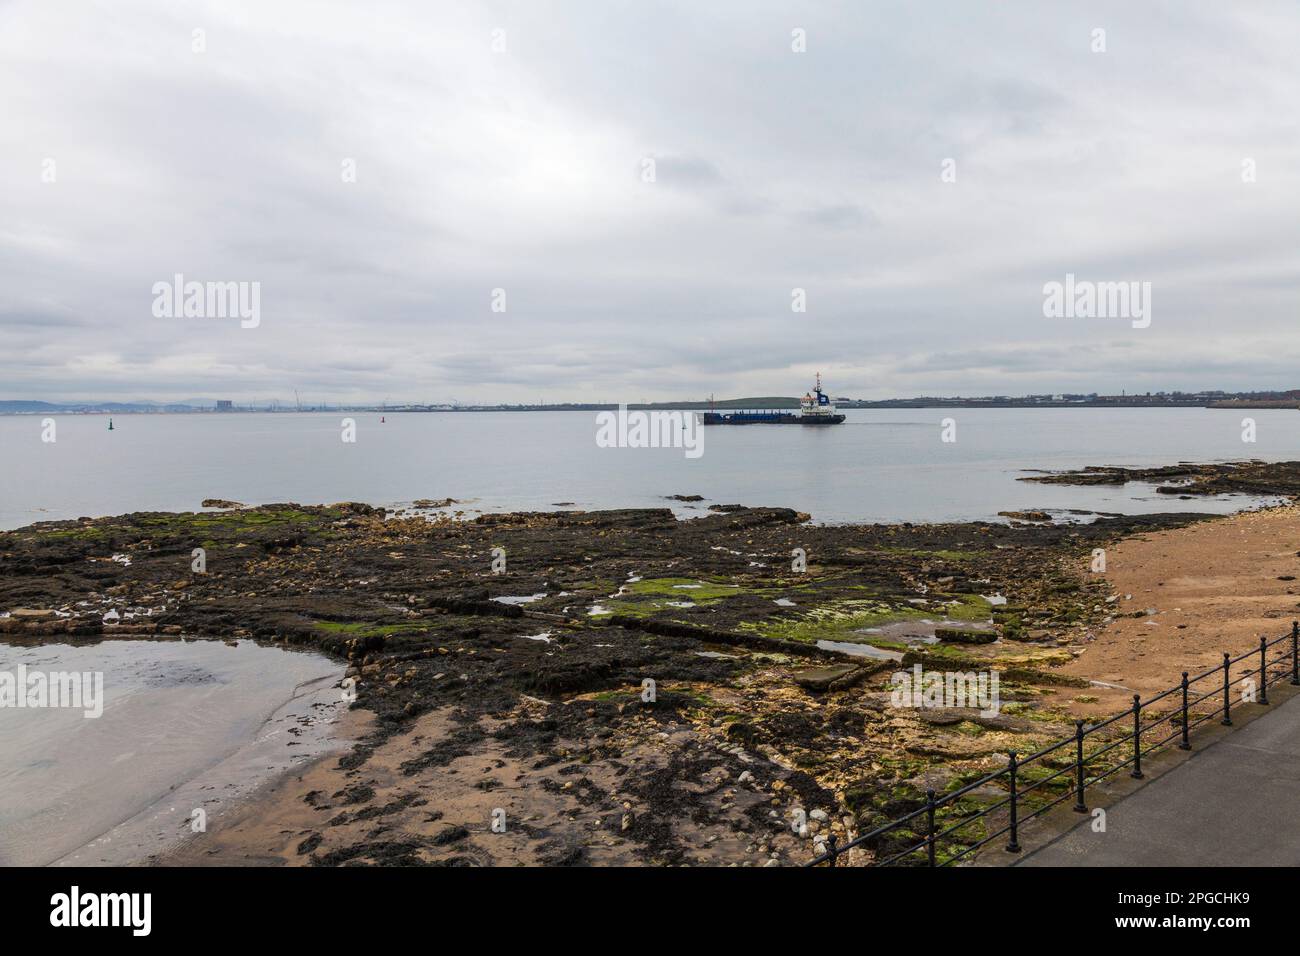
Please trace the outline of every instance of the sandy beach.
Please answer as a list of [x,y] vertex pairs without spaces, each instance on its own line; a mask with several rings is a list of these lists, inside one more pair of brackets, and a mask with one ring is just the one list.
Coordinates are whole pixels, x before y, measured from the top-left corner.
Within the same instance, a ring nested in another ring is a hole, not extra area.
[[[1186,527],[1126,538],[1107,550],[1105,579],[1115,600],[1115,619],[1100,629],[1075,660],[1061,668],[1064,673],[1124,686],[1120,693],[1149,696],[1177,683],[1183,670],[1195,674],[1219,665],[1225,651],[1235,656],[1257,646],[1262,635],[1271,640],[1287,632],[1300,613],[1296,579],[1300,574],[1300,508],[1286,506],[1205,521]],[[1106,705],[1116,703],[1106,694]]]

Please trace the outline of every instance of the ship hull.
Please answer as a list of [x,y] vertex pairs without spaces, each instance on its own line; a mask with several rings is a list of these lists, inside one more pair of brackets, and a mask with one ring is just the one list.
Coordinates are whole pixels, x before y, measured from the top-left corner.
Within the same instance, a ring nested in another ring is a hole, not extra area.
[[806,416],[785,412],[740,412],[730,413],[710,412],[703,414],[703,425],[734,425],[781,424],[819,427],[843,423],[847,417],[842,414],[836,414],[813,416]]

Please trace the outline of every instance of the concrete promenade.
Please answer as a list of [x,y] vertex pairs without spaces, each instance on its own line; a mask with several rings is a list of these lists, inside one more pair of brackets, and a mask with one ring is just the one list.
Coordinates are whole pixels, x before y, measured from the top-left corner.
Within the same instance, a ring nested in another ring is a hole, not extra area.
[[1201,744],[1193,733],[1194,754],[1188,759],[1106,808],[1106,833],[1092,832],[1090,815],[1080,815],[1078,824],[1049,844],[1024,854],[1015,866],[1300,866],[1300,695],[1292,694],[1243,726],[1227,729]]

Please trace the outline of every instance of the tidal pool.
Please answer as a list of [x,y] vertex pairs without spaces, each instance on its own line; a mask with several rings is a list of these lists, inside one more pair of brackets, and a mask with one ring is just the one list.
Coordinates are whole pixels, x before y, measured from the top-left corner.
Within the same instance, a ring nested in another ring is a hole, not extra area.
[[143,861],[195,833],[194,820],[212,821],[225,806],[247,795],[269,779],[336,746],[330,731],[347,706],[340,686],[344,666],[319,654],[234,640],[113,640],[74,644],[0,644],[0,672],[102,674],[103,710],[99,717],[85,717],[85,708],[0,706],[0,865],[121,865]]

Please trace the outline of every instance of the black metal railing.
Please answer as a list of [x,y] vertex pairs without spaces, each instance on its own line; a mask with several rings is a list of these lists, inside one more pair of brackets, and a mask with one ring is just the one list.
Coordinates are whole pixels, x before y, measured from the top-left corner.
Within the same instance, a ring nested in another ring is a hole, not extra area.
[[[1261,636],[1259,646],[1234,657],[1224,652],[1223,663],[1194,677],[1183,671],[1180,683],[1144,701],[1135,693],[1132,707],[1090,726],[1077,719],[1074,734],[1024,757],[1010,751],[1006,768],[987,774],[939,797],[933,789],[927,790],[925,803],[917,809],[840,845],[832,834],[826,841],[826,849],[805,866],[835,865],[840,856],[863,846],[886,855],[871,862],[874,867],[906,863],[935,867],[955,863],[1005,835],[1007,852],[1018,853],[1020,827],[1073,796],[1075,812],[1087,813],[1087,789],[1131,765],[1130,777],[1142,779],[1142,758],[1178,740],[1177,749],[1191,750],[1190,730],[1217,717],[1223,726],[1231,726],[1232,687],[1259,676],[1257,704],[1268,705],[1268,686],[1290,677],[1289,683],[1300,687],[1300,623],[1294,621],[1290,632],[1270,641]],[[1007,796],[974,812],[964,809],[960,802],[974,791],[991,786],[1004,786]],[[1127,746],[1130,754],[1103,771],[1096,770],[1098,758]],[[1179,695],[1178,704],[1143,723],[1145,712],[1173,695]],[[1193,686],[1222,672],[1222,684],[1194,697]],[[991,833],[953,837],[976,824],[987,829],[991,821],[1000,827]],[[1152,742],[1151,731],[1168,722],[1174,731]],[[1222,702],[1194,713],[1192,709],[1222,694]],[[1024,786],[1026,768],[1045,774]],[[1131,715],[1132,731],[1119,732],[1119,722]],[[1291,646],[1271,658],[1272,649],[1289,640]],[[1060,754],[1072,743],[1074,754],[1068,761]],[[1052,797],[1048,785],[1055,781],[1062,794]],[[1102,743],[1087,752],[1089,737]],[[958,845],[948,851],[945,839]],[[916,833],[924,817],[924,832]],[[909,833],[917,842],[907,843]]]

